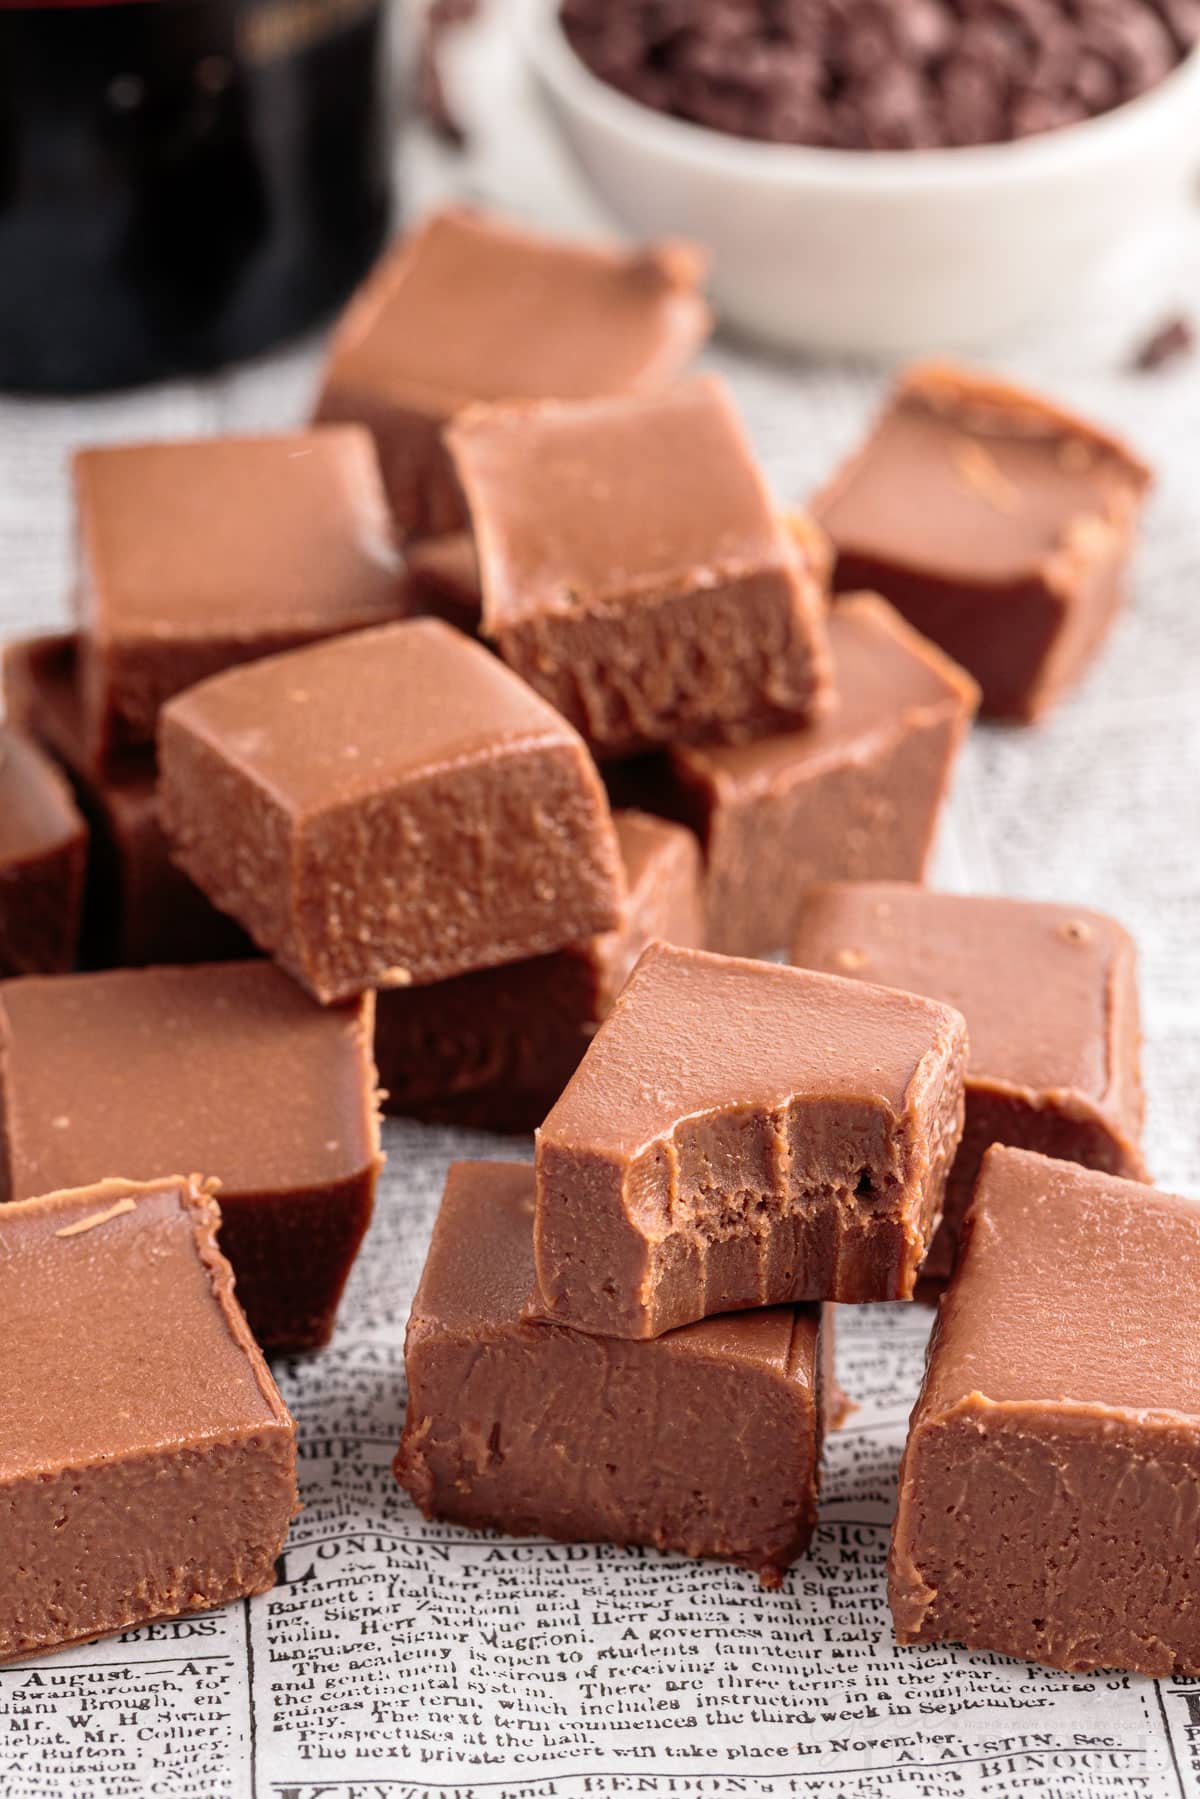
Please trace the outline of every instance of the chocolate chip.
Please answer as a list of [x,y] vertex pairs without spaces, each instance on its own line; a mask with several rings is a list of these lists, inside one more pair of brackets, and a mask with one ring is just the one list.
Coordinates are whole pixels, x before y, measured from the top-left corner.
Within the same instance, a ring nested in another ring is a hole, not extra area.
[[1139,372],[1153,372],[1172,362],[1189,357],[1195,348],[1196,334],[1192,320],[1181,314],[1164,321],[1140,347],[1134,356],[1132,366]]

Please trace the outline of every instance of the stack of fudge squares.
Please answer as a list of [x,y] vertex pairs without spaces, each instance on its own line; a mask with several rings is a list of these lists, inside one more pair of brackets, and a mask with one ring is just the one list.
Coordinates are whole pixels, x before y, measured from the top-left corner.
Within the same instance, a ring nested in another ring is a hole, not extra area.
[[535,1161],[453,1165],[408,1332],[409,1408],[395,1472],[423,1510],[477,1528],[652,1545],[732,1560],[777,1586],[815,1528],[823,1435],[845,1407],[832,1372],[832,1306],[944,1295],[901,1477],[891,1596],[902,1640],[956,1639],[1066,1666],[1200,1672],[1184,1523],[1200,1494],[1200,1372],[1179,1349],[1200,1303],[1172,1274],[1200,1250],[1198,1208],[1150,1189],[1144,1163],[1134,947],[1115,921],[1066,905],[938,894],[922,886],[953,765],[974,713],[1032,721],[1080,676],[1117,610],[1148,471],[1118,440],[1032,394],[943,364],[908,370],[868,440],[802,514],[778,510],[723,384],[687,370],[709,329],[699,252],[674,242],[635,252],[556,243],[463,210],[434,216],[385,257],[335,330],[312,426],[286,434],[85,450],[76,460],[76,631],[8,646],[0,782],[0,1300],[19,1452],[0,1447],[0,1514],[28,1577],[0,1594],[0,1660],[264,1589],[296,1501],[294,1429],[261,1355],[324,1345],[371,1215],[385,1111],[536,1136]]

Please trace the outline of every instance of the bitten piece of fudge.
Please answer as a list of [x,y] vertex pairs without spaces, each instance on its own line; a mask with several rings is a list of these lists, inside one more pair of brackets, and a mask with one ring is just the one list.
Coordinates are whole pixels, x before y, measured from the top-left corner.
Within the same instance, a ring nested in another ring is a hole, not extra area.
[[961,1134],[967,1039],[961,1015],[930,1000],[803,971],[656,945],[648,949],[537,1138],[537,1219],[535,1237],[540,1316],[615,1337],[651,1337],[700,1317],[743,1308],[818,1299],[858,1302],[909,1297],[942,1208],[946,1178]]
[[832,1320],[817,1307],[780,1308],[707,1320],[646,1343],[597,1338],[525,1317],[532,1282],[533,1171],[526,1166],[486,1162],[453,1164],[405,1340],[410,1403],[394,1472],[425,1514],[516,1535],[643,1545],[739,1562],[773,1587],[810,1540],[816,1513],[825,1407],[840,1403],[832,1378]]
[[218,1208],[205,1185],[177,1177],[141,1185],[121,1179],[0,1208],[0,1333],[4,1367],[0,1422],[0,1661],[15,1659],[216,1606],[269,1589],[297,1500],[295,1430],[234,1295],[231,1271],[217,1244]]
[[80,935],[87,850],[87,830],[63,777],[32,740],[0,723],[0,977],[40,972],[61,972],[73,965]]
[[1159,1677],[1200,1675],[1200,1609],[1196,1601],[1196,1522],[1200,1504],[1200,1204],[1028,1152],[997,1145],[984,1158],[954,1279],[944,1294],[905,1453],[889,1568],[889,1598],[902,1643],[954,1641],[1071,1671],[1116,1667]]
[[373,999],[323,1009],[270,963],[245,963],[120,971],[0,983],[0,1200],[17,1200],[85,1182],[103,1170],[122,1168],[138,1179],[165,1165],[206,1168],[221,1181],[221,1244],[237,1274],[239,1299],[261,1344],[275,1350],[315,1349],[329,1340],[343,1287],[371,1216],[380,1156],[372,1044]]
[[179,696],[165,709],[160,737],[162,819],[175,859],[219,907],[238,919],[256,941],[325,1004],[366,990],[423,983],[548,952],[619,924],[624,880],[607,798],[586,748],[566,721],[487,651],[437,620],[415,620],[334,640],[228,672]]
[[835,545],[837,590],[876,589],[979,680],[985,714],[1027,721],[1042,715],[1079,677],[1104,638],[1121,604],[1140,507],[1151,480],[1150,470],[1122,441],[1040,396],[981,372],[933,362],[908,369],[866,442],[811,504]]
[[953,1265],[958,1235],[985,1149],[998,1141],[1136,1180],[1148,1179],[1139,1147],[1144,1109],[1134,942],[1115,920],[1083,908],[1017,899],[947,894],[899,883],[843,883],[813,888],[806,897],[793,943],[792,960],[800,966],[920,993],[955,1007],[966,1017],[970,1046],[963,1138],[949,1178],[943,1220],[922,1271],[922,1279],[945,1280]]
[[508,663],[565,715],[599,756],[627,755],[663,744],[756,737],[804,722],[825,708],[831,698],[823,594],[802,544],[774,511],[769,492],[723,384],[706,376],[651,397],[469,410],[448,429],[447,440],[472,516],[483,597],[482,629]]
[[376,1057],[386,1110],[486,1129],[534,1131],[562,1091],[643,950],[654,938],[696,948],[703,942],[700,854],[694,836],[683,827],[633,811],[613,814],[628,889],[619,927],[553,954],[424,986],[381,992],[377,998]]
[[347,309],[333,337],[317,408],[319,420],[360,420],[373,430],[395,519],[405,532],[436,533],[456,529],[464,521],[463,503],[441,442],[442,426],[469,403],[644,392],[665,386],[680,372],[708,334],[712,320],[699,291],[706,259],[696,246],[672,242],[630,250],[559,241],[456,206],[434,214],[383,258]]

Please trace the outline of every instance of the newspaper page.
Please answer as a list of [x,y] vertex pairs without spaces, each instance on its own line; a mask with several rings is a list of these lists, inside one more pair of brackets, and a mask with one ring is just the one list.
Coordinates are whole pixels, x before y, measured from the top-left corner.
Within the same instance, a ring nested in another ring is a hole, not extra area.
[[[588,1795],[872,1795],[1200,1799],[1200,1683],[1106,1674],[1077,1678],[954,1646],[896,1649],[885,1598],[885,1563],[898,1462],[931,1316],[918,1304],[838,1309],[838,1376],[857,1408],[828,1442],[820,1523],[812,1549],[773,1593],[739,1570],[643,1550],[486,1537],[422,1519],[390,1474],[404,1413],[403,1331],[448,1162],[457,1156],[530,1156],[532,1145],[390,1122],[378,1209],[329,1350],[275,1368],[299,1427],[302,1502],[271,1593],[216,1613],[152,1625],[118,1638],[0,1669],[0,1795],[19,1799],[582,1799]],[[977,729],[966,751],[942,845],[939,875],[948,886],[1095,903],[1123,918],[1140,941],[1149,1100],[1148,1162],[1163,1186],[1200,1195],[1200,874],[1200,508],[1200,371],[1195,364],[1151,377],[1128,374],[1130,351],[1171,301],[1200,293],[1200,216],[1113,273],[1086,310],[996,354],[997,363],[1126,431],[1161,471],[1129,612],[1082,689],[1036,730]],[[0,635],[52,627],[67,615],[70,545],[66,455],[72,443],[288,424],[306,414],[318,352],[312,344],[218,381],[81,404],[0,402]],[[472,130],[467,154],[451,158],[418,139],[407,148],[406,184],[414,208],[453,190],[571,229],[597,222],[536,114],[500,16],[465,45],[458,75]],[[879,400],[882,376],[865,368],[791,363],[719,343],[708,359],[729,377],[780,497],[800,501],[853,441]]]

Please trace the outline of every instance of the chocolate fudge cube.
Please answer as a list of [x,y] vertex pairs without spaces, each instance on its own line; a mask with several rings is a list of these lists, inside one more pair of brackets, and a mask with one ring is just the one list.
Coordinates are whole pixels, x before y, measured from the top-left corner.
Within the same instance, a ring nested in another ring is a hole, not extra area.
[[627,883],[621,925],[553,954],[428,985],[378,994],[375,1053],[387,1110],[487,1129],[532,1132],[556,1100],[648,942],[658,939],[700,948],[703,937],[699,850],[693,835],[682,827],[636,812],[619,812],[613,815]]
[[864,595],[840,601],[828,620],[836,699],[834,709],[805,729],[743,745],[677,749],[663,762],[640,768],[622,789],[623,801],[677,818],[697,831],[706,854],[707,947],[723,953],[758,956],[787,947],[806,887],[820,880],[921,879],[928,863],[949,779],[978,699],[971,679],[876,598]]
[[679,373],[707,335],[712,320],[698,290],[705,263],[698,249],[676,243],[630,251],[560,242],[459,207],[436,213],[383,259],[348,308],[333,338],[317,410],[319,420],[361,420],[374,432],[393,514],[404,531],[443,532],[463,524],[463,504],[440,440],[444,422],[472,402],[631,393],[663,387]]
[[418,540],[410,547],[406,559],[406,567],[411,586],[414,610],[426,615],[440,617],[469,635],[478,635],[481,627],[482,604],[478,560],[472,533],[467,529]]
[[1011,1147],[996,1146],[985,1157],[954,1278],[944,1296],[904,1457],[890,1562],[889,1595],[898,1638],[905,1644],[950,1640],[1071,1671],[1116,1667],[1160,1677],[1200,1675],[1200,1610],[1195,1601],[1196,1517],[1200,1510],[1200,1204]]
[[426,982],[547,952],[619,924],[622,887],[619,853],[604,790],[583,744],[561,717],[486,651],[439,621],[416,620],[335,640],[225,673],[176,698],[164,711],[160,741],[162,818],[175,859],[205,892],[323,1003],[363,991]]
[[[739,1562],[772,1587],[809,1543],[816,1515],[826,1393],[832,1385],[832,1330],[817,1307],[781,1308],[708,1320],[645,1343],[592,1337],[529,1320],[525,1314],[532,1283],[533,1172],[526,1166],[487,1162],[453,1164],[406,1336],[409,1408],[394,1472],[424,1513],[478,1528],[495,1528],[514,1535],[643,1545]],[[728,1452],[733,1427],[738,1453]]]
[[121,1179],[0,1208],[0,1316],[3,1320],[4,1385],[0,1406],[0,1662],[216,1607],[269,1588],[297,1500],[295,1430],[234,1295],[232,1273],[216,1242],[219,1211],[205,1186],[177,1177],[141,1185]]
[[7,709],[66,769],[90,832],[80,961],[89,967],[223,961],[252,954],[253,945],[233,920],[217,910],[170,859],[159,818],[154,754],[149,750],[126,750],[97,771],[86,746],[77,680],[77,636],[70,634],[16,640],[3,650],[3,685]]
[[537,1137],[536,1261],[542,1316],[589,1332],[648,1338],[717,1312],[809,1300],[859,1302],[910,1297],[942,1208],[946,1177],[961,1135],[967,1031],[958,1012],[923,998],[803,971],[655,944],[646,953]]
[[1122,442],[1041,397],[979,372],[931,363],[908,370],[867,441],[814,501],[812,509],[835,543],[837,590],[876,589],[977,678],[986,715],[1030,721],[1046,711],[1078,678],[1107,633],[1122,601],[1127,564],[1150,471]]
[[406,591],[373,446],[366,431],[353,426],[252,438],[224,438],[91,449],[78,453],[74,466],[80,549],[79,604],[82,687],[89,748],[97,761],[121,744],[152,744],[159,709],[173,694],[224,668],[327,636],[383,622],[400,614]]
[[469,410],[447,430],[447,441],[471,511],[483,598],[482,629],[506,661],[572,722],[599,756],[623,756],[667,743],[750,738],[803,722],[824,708],[830,697],[823,597],[791,532],[775,513],[762,476],[722,383],[702,377],[654,397]]
[[0,983],[0,1199],[17,1201],[61,1187],[77,1186],[116,1166],[141,1179],[162,1165],[207,1168],[221,1183],[221,1243],[237,1274],[239,1298],[260,1343],[272,1349],[306,1350],[328,1342],[347,1275],[369,1222],[380,1158],[372,1045],[372,1000],[323,1010],[268,962],[120,971]]
[[0,723],[0,977],[39,972],[61,972],[73,965],[80,933],[88,834],[64,778],[31,739]]
[[1102,914],[1064,905],[1012,899],[937,893],[906,884],[866,883],[817,886],[806,897],[793,943],[792,960],[801,966],[924,994],[955,1007],[966,1017],[970,1046],[963,1138],[949,1178],[943,1219],[921,1277],[944,1281],[952,1268],[959,1232],[985,1149],[998,1141],[1129,1178],[1147,1179],[1139,1145],[1144,1110],[1134,944],[1120,925]]

